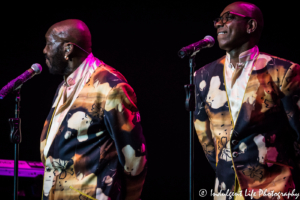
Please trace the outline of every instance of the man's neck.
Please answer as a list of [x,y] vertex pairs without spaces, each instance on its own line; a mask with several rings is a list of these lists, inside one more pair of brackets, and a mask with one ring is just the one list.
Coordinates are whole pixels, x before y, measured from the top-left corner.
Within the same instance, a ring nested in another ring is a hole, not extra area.
[[87,57],[75,57],[77,58],[72,58],[72,61],[69,61],[68,70],[67,74],[65,76],[66,80],[67,79],[69,75],[73,73],[84,61]]
[[239,58],[240,54],[254,47],[256,45],[254,44],[250,44],[250,42],[248,42],[246,43],[241,46],[237,48],[232,49],[232,50],[226,52],[230,55],[230,62],[235,68],[236,66],[236,64],[239,63]]

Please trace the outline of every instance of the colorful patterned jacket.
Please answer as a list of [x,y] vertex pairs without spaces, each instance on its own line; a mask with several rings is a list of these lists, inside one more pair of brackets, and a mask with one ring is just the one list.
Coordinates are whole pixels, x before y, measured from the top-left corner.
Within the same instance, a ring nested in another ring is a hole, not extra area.
[[76,98],[63,121],[54,139],[47,155],[43,154],[47,138],[47,133],[55,108],[62,84],[59,86],[55,95],[52,108],[45,123],[41,136],[41,159],[46,167],[44,176],[43,199],[76,199],[121,200],[126,199],[134,200],[139,199],[146,174],[146,154],[145,141],[140,123],[140,116],[136,104],[136,97],[134,91],[128,84],[125,78],[116,70],[102,63],[94,72],[90,77]]
[[[300,99],[300,66],[289,61],[266,54],[260,53],[249,78],[235,127],[232,121],[224,79],[224,68],[225,56],[201,68],[195,72],[196,99],[196,109],[194,113],[194,123],[197,135],[207,158],[216,173],[215,193],[222,193],[238,191],[238,186],[242,189],[242,193],[245,199],[266,199],[270,199],[267,195],[259,195],[259,191],[270,191],[286,193],[292,192],[298,179],[297,161],[299,157],[299,150],[298,146],[300,129]],[[217,199],[230,199],[230,195],[225,196],[216,196]]]

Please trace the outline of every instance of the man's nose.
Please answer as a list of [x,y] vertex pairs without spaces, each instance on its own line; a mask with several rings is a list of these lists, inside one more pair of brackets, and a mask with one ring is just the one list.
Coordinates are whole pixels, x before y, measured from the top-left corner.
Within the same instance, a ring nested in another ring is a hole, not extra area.
[[224,22],[223,24],[222,20],[219,20],[215,25],[216,30],[217,29],[224,26]]
[[46,45],[43,50],[43,54],[46,54]]

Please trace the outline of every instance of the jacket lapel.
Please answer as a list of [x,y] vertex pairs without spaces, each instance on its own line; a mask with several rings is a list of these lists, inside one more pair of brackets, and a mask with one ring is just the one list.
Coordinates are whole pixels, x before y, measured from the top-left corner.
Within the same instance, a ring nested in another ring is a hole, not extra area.
[[248,81],[247,84],[243,98],[240,110],[239,111],[235,125],[233,129],[233,134],[238,137],[242,136],[238,133],[247,133],[247,131],[244,131],[246,127],[250,124],[251,117],[256,108],[257,100],[258,91],[261,85],[260,74],[261,71],[265,71],[268,67],[267,66],[270,62],[269,57],[264,55],[265,54],[259,54],[257,59],[255,62]]
[[[91,68],[87,74],[79,81],[78,86],[77,84],[75,89],[74,87],[75,94],[71,94],[72,98],[68,98],[66,102],[61,106],[60,107],[57,113],[57,114],[61,113],[62,116],[59,117],[62,119],[59,125],[57,126],[60,127],[56,130],[60,130],[62,123],[65,119],[66,115],[79,95],[81,91],[89,80],[92,75],[94,71],[95,70]],[[48,140],[48,134],[46,139],[45,144],[50,143],[50,145],[48,149],[46,149],[45,156],[46,158],[47,156],[50,148],[55,138],[55,136],[51,138],[49,138],[50,141],[46,141]],[[59,100],[57,100],[57,104],[54,106],[56,107],[58,103]],[[49,130],[49,125],[52,126],[50,125],[52,124],[48,124],[48,128]],[[55,113],[55,110],[54,111]],[[48,148],[48,145],[47,146]]]

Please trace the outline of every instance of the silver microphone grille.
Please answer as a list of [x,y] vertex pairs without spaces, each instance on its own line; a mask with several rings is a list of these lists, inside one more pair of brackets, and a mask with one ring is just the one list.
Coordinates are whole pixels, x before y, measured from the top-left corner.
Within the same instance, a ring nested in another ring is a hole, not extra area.
[[206,47],[212,47],[215,43],[215,41],[213,37],[209,35],[205,36],[204,39],[206,39],[210,41],[209,45]]
[[32,65],[31,68],[32,69],[34,70],[36,74],[38,74],[42,72],[42,66],[40,64],[36,63]]

